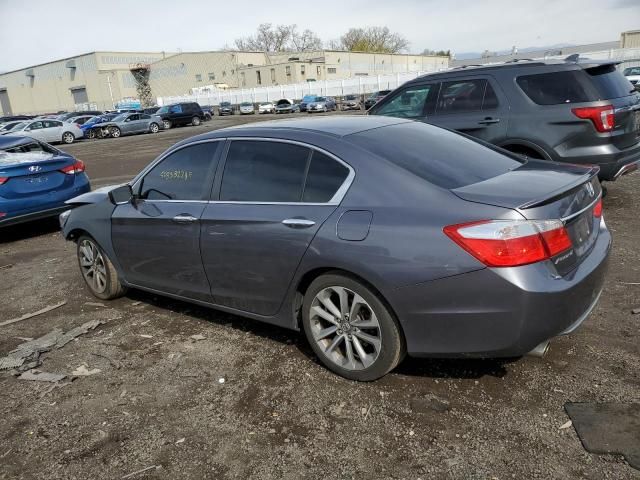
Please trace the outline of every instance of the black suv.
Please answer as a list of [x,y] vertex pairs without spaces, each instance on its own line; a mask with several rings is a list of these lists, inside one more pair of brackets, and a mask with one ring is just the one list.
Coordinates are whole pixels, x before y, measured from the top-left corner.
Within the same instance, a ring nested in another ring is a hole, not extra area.
[[448,71],[425,75],[404,84],[371,108],[369,114],[412,118],[465,133],[525,156],[563,162],[599,165],[601,180],[613,180],[638,168],[640,160],[640,97],[629,82],[616,68],[616,62],[569,59],[563,61],[513,61],[500,65],[459,67]]
[[205,116],[199,104],[194,102],[183,102],[160,107],[155,114],[156,115],[162,118],[165,130],[175,126],[185,125],[190,124],[196,126],[201,124]]

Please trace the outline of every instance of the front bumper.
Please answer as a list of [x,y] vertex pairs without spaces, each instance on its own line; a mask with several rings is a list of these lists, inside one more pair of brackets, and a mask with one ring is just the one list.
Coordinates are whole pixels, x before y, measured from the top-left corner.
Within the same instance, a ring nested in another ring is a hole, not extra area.
[[413,356],[424,357],[511,357],[526,354],[542,342],[573,331],[583,322],[594,307],[603,288],[611,244],[611,235],[603,225],[593,249],[574,271],[562,278],[554,278],[545,262],[513,268],[487,268],[465,274],[396,289],[387,296],[399,319],[405,335],[408,353]]

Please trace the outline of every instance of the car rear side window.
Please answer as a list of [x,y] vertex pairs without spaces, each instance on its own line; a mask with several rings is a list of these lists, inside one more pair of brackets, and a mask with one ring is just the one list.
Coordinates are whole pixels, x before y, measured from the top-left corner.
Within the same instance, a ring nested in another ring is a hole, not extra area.
[[348,137],[354,143],[425,180],[442,188],[453,189],[483,181],[505,173],[522,165],[521,161],[484,146],[476,141],[461,135],[436,127],[419,122],[409,122],[366,131]]
[[436,111],[438,114],[457,113],[476,111],[481,110],[487,81],[483,79],[473,79],[471,80],[463,80],[443,82],[439,94]]
[[216,151],[221,142],[206,142],[185,147],[170,154],[149,171],[142,180],[140,191],[141,198],[152,200],[201,200],[207,197],[211,186],[211,180],[216,168],[214,162]]
[[222,181],[220,196],[221,201],[275,202],[300,202],[310,153],[310,149],[302,146],[279,142],[233,140],[229,149]]
[[612,64],[608,64],[586,69],[585,70],[594,84],[600,95],[600,99],[612,99],[627,96],[636,91],[628,79],[623,76]]
[[314,151],[311,160],[306,180],[302,201],[310,203],[325,203],[330,201],[347,178],[349,172],[348,168],[332,158],[318,151]]
[[516,80],[519,86],[532,101],[539,105],[553,105],[569,103],[577,103],[593,101],[597,100],[587,79],[582,71],[578,70],[570,70],[531,75],[520,76]]

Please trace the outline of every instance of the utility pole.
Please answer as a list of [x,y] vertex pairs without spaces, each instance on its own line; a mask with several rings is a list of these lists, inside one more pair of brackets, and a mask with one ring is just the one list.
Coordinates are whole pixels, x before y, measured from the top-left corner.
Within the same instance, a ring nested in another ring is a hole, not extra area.
[[111,81],[111,76],[112,72],[109,72],[107,75],[107,82],[110,96],[112,109],[116,108],[115,107],[114,99],[112,90]]

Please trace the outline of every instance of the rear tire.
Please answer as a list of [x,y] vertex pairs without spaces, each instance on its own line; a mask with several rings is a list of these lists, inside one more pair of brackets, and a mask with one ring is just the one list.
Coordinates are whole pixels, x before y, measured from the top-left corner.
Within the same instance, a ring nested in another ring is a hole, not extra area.
[[91,129],[88,132],[87,137],[90,139],[94,139],[96,136],[95,130]]
[[96,243],[94,239],[87,235],[83,235],[78,239],[77,246],[77,256],[80,269],[85,283],[93,295],[102,300],[110,300],[123,296],[127,290],[119,280],[117,272],[111,261],[101,247]]
[[73,133],[69,132],[64,132],[62,136],[62,142],[66,144],[71,144],[75,141],[75,137]]
[[165,130],[167,130],[171,128],[172,126],[172,124],[170,120],[163,120],[163,125]]
[[191,124],[194,126],[199,126],[201,124],[201,120],[200,117],[196,116],[193,116]]
[[339,375],[352,380],[363,381],[372,381],[380,378],[395,368],[404,357],[406,350],[405,343],[400,327],[392,314],[375,292],[355,279],[337,273],[322,275],[312,282],[305,294],[302,307],[302,322],[306,337],[314,352],[326,367]]

